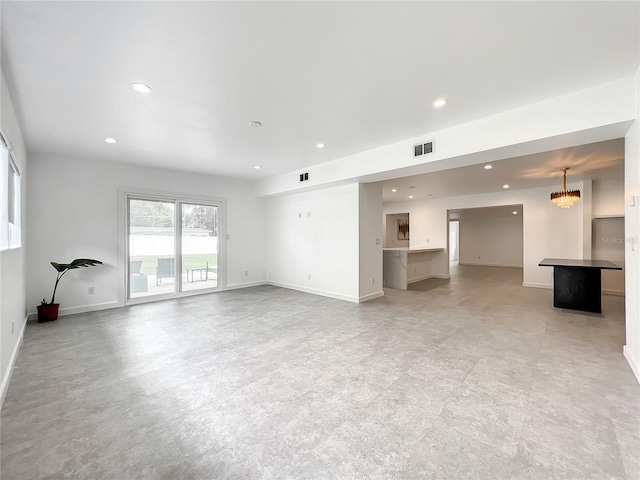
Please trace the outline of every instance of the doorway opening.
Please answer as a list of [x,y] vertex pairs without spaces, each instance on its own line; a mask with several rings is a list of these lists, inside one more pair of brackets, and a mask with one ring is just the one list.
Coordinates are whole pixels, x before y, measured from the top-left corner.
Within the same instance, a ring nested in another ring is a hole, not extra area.
[[523,204],[497,206],[453,209],[449,210],[447,215],[448,227],[449,271],[452,277],[468,267],[503,267],[519,269],[520,282],[522,281],[524,260]]
[[450,265],[457,265],[459,261],[459,220],[449,220],[449,260]]

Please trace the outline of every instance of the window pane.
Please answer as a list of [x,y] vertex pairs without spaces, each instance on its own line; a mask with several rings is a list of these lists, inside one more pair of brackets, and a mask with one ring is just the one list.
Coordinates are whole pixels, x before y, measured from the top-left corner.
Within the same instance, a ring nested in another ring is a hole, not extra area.
[[182,237],[182,291],[190,291],[217,287],[218,283],[217,253],[218,249],[218,208],[215,206],[183,203],[181,207]]
[[175,224],[175,206],[173,202],[130,199],[129,204],[129,292],[130,298],[170,293],[175,293]]
[[8,222],[12,224],[16,224],[16,184],[17,176],[10,161],[8,163],[8,206],[7,204],[8,212]]

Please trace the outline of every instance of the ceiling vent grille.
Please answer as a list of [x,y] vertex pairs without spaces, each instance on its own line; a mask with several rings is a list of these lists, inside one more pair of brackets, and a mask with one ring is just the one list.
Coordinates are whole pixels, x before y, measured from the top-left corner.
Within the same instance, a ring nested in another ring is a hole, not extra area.
[[428,154],[433,153],[433,141],[422,144],[419,144],[414,146],[414,157],[418,157],[419,156]]

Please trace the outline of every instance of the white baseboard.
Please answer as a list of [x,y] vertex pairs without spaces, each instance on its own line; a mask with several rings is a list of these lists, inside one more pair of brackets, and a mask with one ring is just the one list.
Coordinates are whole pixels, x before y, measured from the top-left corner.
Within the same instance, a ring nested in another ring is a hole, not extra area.
[[631,350],[626,344],[623,348],[623,354],[627,360],[635,376],[640,384],[640,363],[637,358],[635,358]]
[[[59,313],[59,317],[81,313],[91,312],[96,311],[110,309],[119,307],[124,306],[118,301],[113,302],[108,302],[100,304],[82,306],[65,308],[60,308]],[[28,320],[37,320],[37,312],[31,312],[28,316]]]
[[521,265],[517,265],[499,264],[495,264],[480,262],[460,262],[459,260],[458,264],[460,265],[477,266],[496,267],[513,268],[518,268],[522,269],[524,267]]
[[602,292],[602,294],[606,295],[617,296],[625,296],[625,291],[617,290],[603,289]]
[[25,329],[27,324],[28,318],[25,318],[20,331],[15,345],[11,355],[9,363],[7,369],[4,373],[1,386],[2,390],[1,392],[0,407],[1,408],[4,402],[8,389],[17,357],[23,342],[24,334]]
[[266,283],[273,286],[289,289],[302,292],[346,301],[354,303],[359,303],[360,301],[359,297],[345,295],[327,291],[308,288],[279,282],[271,281],[267,281]]
[[432,275],[427,275],[418,277],[410,278],[412,279],[407,279],[407,284],[415,283],[421,281],[433,278],[444,279],[450,279],[450,275],[442,275],[430,274]]
[[376,298],[380,298],[380,297],[384,296],[384,291],[379,291],[381,292],[376,292],[368,295],[362,296],[359,299],[359,303],[361,303],[372,300]]
[[243,283],[228,285],[223,288],[223,291],[254,287],[259,286],[263,286],[269,284],[265,281],[258,281],[256,282],[251,282]]
[[553,289],[553,288],[552,284],[539,283],[531,282],[523,282],[522,286],[527,287],[539,288],[548,289]]
[[[109,309],[126,306],[119,301],[109,302],[99,304],[66,308],[61,308],[59,312],[59,317],[76,314]],[[229,285],[220,290],[223,291],[265,285],[268,283],[264,281],[239,284]],[[146,303],[152,301],[161,301],[170,299],[181,298],[179,297],[170,296],[153,299],[151,300],[147,299],[146,302],[139,302],[142,303]],[[37,312],[29,312],[27,320],[37,320]],[[205,292],[189,292],[184,296],[198,295]],[[130,305],[139,304],[135,301],[128,304]]]

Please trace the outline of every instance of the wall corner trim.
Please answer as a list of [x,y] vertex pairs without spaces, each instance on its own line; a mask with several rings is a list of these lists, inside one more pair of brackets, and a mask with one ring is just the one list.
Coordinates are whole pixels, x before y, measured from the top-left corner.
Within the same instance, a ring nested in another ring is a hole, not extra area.
[[623,354],[631,368],[631,369],[635,376],[639,384],[640,382],[640,363],[637,358],[634,357],[632,351],[626,344],[623,348]]
[[[125,306],[119,301],[115,301],[113,302],[109,302],[97,304],[60,309],[59,316],[64,316],[76,314],[80,313],[84,313],[108,309],[116,308]],[[28,320],[37,320],[37,312],[31,312],[28,316]]]
[[547,289],[551,289],[553,288],[552,284],[539,283],[531,282],[523,282],[522,286],[526,287],[541,288]]
[[27,324],[28,316],[23,323],[21,330],[18,337],[18,340],[15,345],[6,371],[2,379],[0,406],[0,408],[3,406],[10,382],[17,357],[23,342],[24,334]]
[[350,302],[355,303],[359,303],[359,297],[345,295],[322,290],[313,289],[279,282],[272,281],[268,281],[267,284],[274,286],[288,289],[302,292],[336,299]]
[[380,291],[374,293],[363,296],[360,297],[358,303],[363,303],[384,296],[384,291]]
[[410,284],[415,283],[433,278],[442,279],[450,279],[450,275],[442,274],[428,274],[430,275],[425,275],[411,278],[407,280],[407,284]]
[[[269,284],[265,281],[258,281],[254,282],[251,282],[235,284],[228,285],[224,287],[221,291],[224,291],[240,289],[254,287],[267,285]],[[213,292],[216,293],[218,292]]]

